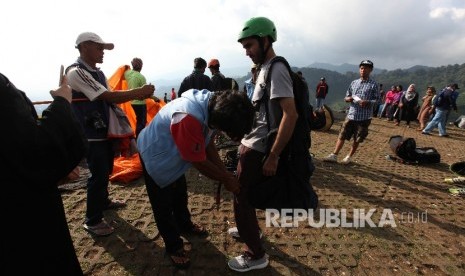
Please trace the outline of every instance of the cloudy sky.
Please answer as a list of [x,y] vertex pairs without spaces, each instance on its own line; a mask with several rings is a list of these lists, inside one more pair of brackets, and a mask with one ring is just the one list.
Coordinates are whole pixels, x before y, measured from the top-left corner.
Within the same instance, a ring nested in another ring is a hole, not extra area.
[[244,22],[251,17],[265,16],[273,20],[277,28],[278,39],[274,46],[276,52],[289,60],[291,65],[301,67],[317,62],[336,64],[349,63],[356,64],[367,57],[373,61],[376,67],[386,69],[408,68],[415,65],[439,66],[451,64],[463,64],[465,60],[465,1],[461,0],[291,0],[252,0],[152,1],[90,0],[70,1],[48,0],[35,1],[16,0],[3,3],[0,21],[1,31],[0,71],[34,100],[50,100],[48,91],[57,86],[60,64],[69,65],[77,58],[78,52],[74,47],[78,33],[89,31],[99,34],[104,40],[115,44],[115,50],[105,52],[104,62],[101,67],[107,77],[111,76],[118,66],[129,63],[134,56],[144,59],[143,73],[149,81],[164,78],[183,77],[191,72],[194,58],[200,56],[205,59],[218,58],[223,68],[249,66],[251,62],[236,39]]

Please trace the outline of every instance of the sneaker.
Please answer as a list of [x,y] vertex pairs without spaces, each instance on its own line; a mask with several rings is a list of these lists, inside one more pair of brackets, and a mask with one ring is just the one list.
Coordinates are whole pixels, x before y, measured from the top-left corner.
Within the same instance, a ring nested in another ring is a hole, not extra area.
[[438,136],[442,137],[449,137],[449,135],[448,134],[445,134],[441,135]]
[[83,226],[83,228],[89,232],[91,234],[97,236],[107,236],[113,233],[114,232],[114,228],[108,224],[108,223],[103,220],[101,222],[95,225],[89,225],[85,223]]
[[422,134],[425,135],[432,135],[430,133],[422,131]]
[[337,162],[337,155],[333,153],[330,154],[326,157],[322,160],[324,161],[329,162]]
[[351,156],[347,155],[341,162],[343,164],[347,164],[351,163]]
[[245,272],[256,269],[260,269],[264,268],[269,265],[267,264],[269,263],[268,256],[266,253],[262,258],[258,259],[252,259],[249,253],[248,254],[247,252],[242,255],[236,257],[228,261],[228,264],[229,268],[235,271],[240,272]]
[[465,185],[465,177],[462,177],[458,176],[460,177],[450,178],[445,178],[444,181],[446,183],[455,184],[459,184],[464,183]]
[[448,189],[449,193],[455,196],[460,195],[465,195],[465,188],[453,187]]
[[[233,227],[228,229],[228,234],[232,237],[237,239],[241,238],[240,237],[237,227]],[[260,240],[263,236],[263,234],[261,230],[260,229],[259,234]]]

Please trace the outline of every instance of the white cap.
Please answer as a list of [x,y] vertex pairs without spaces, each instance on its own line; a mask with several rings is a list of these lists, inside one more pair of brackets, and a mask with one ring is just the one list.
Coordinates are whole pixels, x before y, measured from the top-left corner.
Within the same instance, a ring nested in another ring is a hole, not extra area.
[[81,33],[76,40],[76,47],[83,42],[87,41],[91,41],[97,43],[102,44],[104,45],[104,49],[108,50],[112,50],[114,48],[114,44],[112,43],[107,43],[102,40],[101,37],[94,33],[90,32],[83,32],[85,33]]

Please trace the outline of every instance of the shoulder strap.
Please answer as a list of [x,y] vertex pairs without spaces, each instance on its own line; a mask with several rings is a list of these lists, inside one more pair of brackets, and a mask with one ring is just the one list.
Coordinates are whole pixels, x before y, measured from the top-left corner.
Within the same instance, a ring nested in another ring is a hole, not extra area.
[[289,64],[285,58],[281,56],[276,56],[270,61],[270,65],[268,69],[264,78],[265,80],[265,92],[263,96],[262,95],[262,100],[264,100],[265,110],[266,114],[267,128],[270,133],[269,114],[268,102],[269,98],[269,91],[271,80],[271,76],[273,65],[277,62],[281,62],[285,64],[288,69],[289,73],[291,73],[291,69]]
[[285,58],[281,56],[277,56],[273,58],[270,63],[270,66],[267,72],[266,71],[265,80],[266,84],[270,83],[271,74],[274,63],[279,62],[284,63],[286,66],[290,74],[292,71],[289,64]]

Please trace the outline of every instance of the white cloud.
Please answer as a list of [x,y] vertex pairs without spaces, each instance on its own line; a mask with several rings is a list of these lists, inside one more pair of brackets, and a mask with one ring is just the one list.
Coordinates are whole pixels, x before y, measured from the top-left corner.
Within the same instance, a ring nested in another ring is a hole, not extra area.
[[162,1],[141,1],[103,0],[99,1],[17,0],[5,2],[2,7],[1,25],[2,47],[0,54],[0,71],[6,75],[20,88],[37,99],[49,98],[48,91],[57,84],[59,64],[70,65],[79,55],[73,44],[78,34],[84,31],[95,31],[105,40],[115,43],[114,51],[106,51],[102,69],[109,77],[118,66],[128,62],[136,55],[144,60],[143,73],[151,80],[165,77],[176,72],[180,78],[192,71],[193,59],[199,55],[207,60],[214,57],[219,59],[223,67],[249,66],[251,62],[236,39],[243,22],[253,16],[267,16],[275,22],[278,32],[278,40],[274,46],[277,54],[285,56],[293,66],[306,66],[314,62],[326,62],[334,64],[357,63],[362,59],[369,58],[375,62],[375,66],[388,69],[407,68],[418,64],[436,66],[465,62],[465,42],[457,40],[465,36],[465,3],[461,0],[433,0],[429,1],[405,0],[378,1],[374,0],[292,0],[248,0]]

